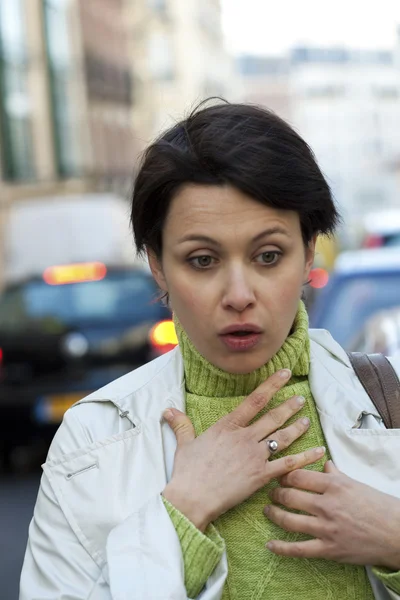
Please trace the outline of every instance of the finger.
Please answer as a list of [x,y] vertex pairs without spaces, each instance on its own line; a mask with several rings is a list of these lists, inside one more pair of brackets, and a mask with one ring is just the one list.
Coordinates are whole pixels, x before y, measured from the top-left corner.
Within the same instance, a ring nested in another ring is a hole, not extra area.
[[325,463],[324,468],[324,472],[326,473],[335,474],[339,474],[340,472],[331,460],[329,460]]
[[320,495],[313,494],[291,488],[287,488],[277,487],[269,495],[271,499],[274,503],[279,504],[287,508],[306,512],[312,515],[317,515],[318,511],[318,502],[320,499]]
[[309,540],[300,542],[286,542],[274,540],[265,545],[269,550],[275,554],[288,557],[299,558],[323,558],[330,559],[322,541],[318,539]]
[[263,439],[260,443],[265,445],[266,450],[267,454],[266,458],[269,458],[271,454],[268,448],[267,441],[273,439],[278,443],[278,452],[290,446],[291,444],[308,430],[310,423],[309,418],[303,418],[298,420],[293,424],[283,429],[273,432],[267,440]]
[[249,429],[256,437],[259,441],[274,432],[286,423],[289,419],[291,417],[303,408],[305,400],[302,396],[296,396],[291,398],[261,417],[257,422],[252,424]]
[[318,532],[318,519],[314,516],[294,514],[273,505],[267,505],[264,510],[264,514],[274,523],[286,531],[307,534],[316,537]]
[[230,426],[239,427],[246,427],[252,419],[261,411],[272,398],[274,394],[284,386],[291,377],[291,371],[286,368],[275,373],[265,381],[253,392],[233,411],[228,415],[220,420],[220,422]]
[[290,455],[271,461],[266,461],[266,474],[267,482],[274,478],[280,477],[289,472],[300,469],[317,461],[323,456],[326,450],[323,446],[318,448],[314,448],[298,454]]
[[176,409],[168,409],[162,414],[165,420],[174,432],[177,442],[178,447],[182,445],[195,439],[195,431],[192,423],[187,415]]
[[326,473],[304,470],[293,470],[293,471],[283,476],[280,481],[281,486],[296,488],[322,494],[327,490],[329,483]]

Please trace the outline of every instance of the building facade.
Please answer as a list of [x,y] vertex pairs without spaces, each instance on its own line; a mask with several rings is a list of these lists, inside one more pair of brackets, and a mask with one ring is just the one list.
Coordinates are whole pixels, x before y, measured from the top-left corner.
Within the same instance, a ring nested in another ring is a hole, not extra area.
[[2,193],[8,196],[32,195],[32,186],[36,192],[45,193],[47,188],[64,188],[68,182],[74,187],[115,186],[132,174],[134,139],[132,120],[132,60],[129,53],[128,34],[125,18],[125,0],[3,0],[0,4],[0,43],[1,177]]
[[321,48],[299,47],[294,49],[285,57],[241,57],[237,62],[238,73],[241,81],[241,100],[258,103],[270,108],[289,121],[311,146],[342,210],[347,221],[357,220],[360,215],[379,206],[393,206],[399,203],[395,173],[389,165],[400,156],[400,71],[395,59],[395,52],[359,51],[337,48]]
[[398,202],[395,178],[387,166],[400,152],[400,83],[393,52],[298,48],[291,53],[291,87],[293,121],[315,152],[322,169],[327,176],[346,218],[355,219],[378,206],[392,206]]
[[140,143],[143,147],[167,126],[184,115],[199,102],[210,96],[229,96],[232,64],[224,48],[221,24],[221,10],[219,0],[132,0],[129,4],[128,17],[131,45],[131,56],[135,56],[134,65],[134,98],[135,102],[134,125]]
[[87,172],[96,188],[112,189],[121,193],[131,185],[137,151],[133,120],[133,113],[135,88],[132,75],[134,57],[131,53],[130,36],[127,21],[127,0],[79,0],[77,5],[81,39],[82,59],[85,87],[85,97],[91,152]]
[[287,57],[275,57],[263,56],[246,55],[238,57],[236,61],[237,81],[236,90],[237,96],[240,101],[254,104],[266,107],[273,111],[286,120],[290,121],[292,116],[291,112],[292,106],[292,102],[290,84],[290,63]]
[[[126,19],[126,0],[0,0],[0,228],[6,224],[8,211],[16,200],[88,191],[110,190],[122,193],[131,186],[135,155],[135,140],[132,114],[133,102],[132,64]],[[0,251],[0,275],[2,255]]]

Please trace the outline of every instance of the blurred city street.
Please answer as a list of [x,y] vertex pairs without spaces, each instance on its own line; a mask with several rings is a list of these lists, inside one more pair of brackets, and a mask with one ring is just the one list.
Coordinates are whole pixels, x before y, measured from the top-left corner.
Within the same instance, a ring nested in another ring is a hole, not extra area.
[[1,590],[1,598],[5,600],[17,600],[18,594],[19,577],[22,565],[27,539],[29,522],[30,522],[39,484],[40,470],[35,467],[29,474],[10,476],[0,475],[0,554],[2,558],[0,566]]
[[17,600],[19,577],[41,472],[40,465],[66,410],[76,401],[177,346],[171,311],[162,301],[146,260],[136,255],[130,223],[130,196],[143,150],[159,133],[204,100],[254,103],[271,110],[291,124],[310,145],[344,218],[335,236],[317,239],[315,262],[304,295],[312,327],[328,329],[345,350],[394,355],[400,352],[400,13],[398,0],[387,0],[367,6],[362,0],[326,4],[316,0],[282,1],[277,5],[257,0],[0,0],[0,556],[0,600]]

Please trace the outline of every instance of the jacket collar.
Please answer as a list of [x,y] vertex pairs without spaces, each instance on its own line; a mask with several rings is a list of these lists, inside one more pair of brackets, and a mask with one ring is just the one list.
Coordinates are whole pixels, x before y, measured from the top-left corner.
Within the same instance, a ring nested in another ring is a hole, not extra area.
[[363,415],[370,414],[379,420],[380,416],[353,369],[348,356],[344,349],[334,340],[329,332],[325,330],[310,330],[311,352],[311,359],[309,379],[310,387],[319,412],[342,425],[353,428],[359,427]]
[[345,350],[335,341],[330,332],[324,329],[310,329],[309,332],[310,341],[323,349],[328,353],[335,359],[339,361],[348,367],[352,367],[348,356]]
[[112,402],[119,410],[120,416],[129,418],[135,426],[148,418],[161,419],[163,411],[167,408],[173,406],[182,411],[185,411],[184,382],[184,368],[179,346],[170,352],[115,380],[84,398],[76,404],[95,402]]
[[[83,399],[80,403],[93,402],[111,402],[118,407],[121,416],[125,416],[137,425],[149,418],[160,420],[165,409],[172,406],[182,411],[185,411],[184,378],[183,362],[179,346],[167,354],[118,379]],[[350,427],[355,427],[363,412],[378,416],[376,410],[354,372],[346,353],[326,330],[310,330],[311,352],[310,385],[318,410],[335,419],[345,420]]]

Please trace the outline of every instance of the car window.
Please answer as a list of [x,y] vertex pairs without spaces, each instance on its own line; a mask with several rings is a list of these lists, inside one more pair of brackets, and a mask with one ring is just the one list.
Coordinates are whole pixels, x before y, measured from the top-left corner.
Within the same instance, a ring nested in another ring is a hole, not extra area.
[[138,320],[153,319],[160,309],[157,303],[157,288],[151,277],[146,274],[138,272],[109,273],[104,280],[61,285],[49,285],[42,281],[31,281],[21,289],[4,294],[0,302],[0,329],[16,329],[36,324],[42,328],[47,330],[93,323],[101,324],[120,323],[127,323]]
[[323,297],[319,298],[318,316],[314,324],[315,326],[329,330],[333,336],[345,349],[349,349],[349,345],[360,332],[367,319],[375,313],[384,309],[400,305],[400,272],[385,274],[375,274],[350,277],[337,278],[327,290]]
[[22,323],[26,323],[27,318],[24,299],[22,291],[19,288],[14,290],[11,290],[3,294],[0,298],[0,329],[5,329],[13,331],[19,329]]
[[385,246],[391,247],[396,246],[400,246],[400,233],[399,233],[387,237],[385,241]]

